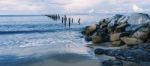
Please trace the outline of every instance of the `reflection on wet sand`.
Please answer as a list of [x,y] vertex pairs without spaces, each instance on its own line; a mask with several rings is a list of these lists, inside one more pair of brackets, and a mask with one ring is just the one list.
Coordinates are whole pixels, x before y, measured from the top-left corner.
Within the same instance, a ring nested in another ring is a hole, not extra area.
[[27,65],[24,66],[100,66],[100,64],[96,59],[92,59],[88,56],[86,56],[78,54],[70,53],[66,53],[68,54],[54,54],[47,58],[48,59],[38,61],[38,62],[31,63]]

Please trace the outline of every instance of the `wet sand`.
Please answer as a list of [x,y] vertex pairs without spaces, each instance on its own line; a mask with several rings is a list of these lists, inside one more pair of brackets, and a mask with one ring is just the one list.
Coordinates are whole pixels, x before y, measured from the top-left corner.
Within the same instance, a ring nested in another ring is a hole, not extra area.
[[99,61],[93,60],[86,60],[78,62],[72,63],[61,62],[49,59],[48,60],[44,60],[39,62],[27,65],[24,66],[100,66],[100,65]]

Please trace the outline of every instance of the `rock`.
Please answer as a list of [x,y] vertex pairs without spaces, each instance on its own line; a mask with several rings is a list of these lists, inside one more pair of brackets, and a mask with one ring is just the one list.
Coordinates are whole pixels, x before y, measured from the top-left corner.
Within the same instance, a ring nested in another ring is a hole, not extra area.
[[140,29],[132,35],[132,37],[140,39],[144,41],[148,40],[150,32],[150,29],[148,28],[142,28]]
[[[85,37],[85,40],[90,41],[91,41],[91,39],[94,44],[98,44],[103,42],[110,41],[112,42],[112,46],[119,46],[123,44],[130,45],[136,45],[141,43],[148,42],[148,39],[150,39],[150,16],[148,14],[140,13],[137,13],[133,14],[129,16],[117,14],[114,16],[109,18],[103,19],[98,23],[100,24],[96,24],[88,26],[87,26],[83,32],[84,35],[88,37]],[[133,22],[135,23],[131,25],[130,23],[131,23]]]
[[97,32],[93,34],[95,35],[92,36],[92,42],[95,44],[103,42],[103,38],[102,38],[101,34],[98,34]]
[[123,66],[123,65],[122,61],[118,60],[107,60],[102,62],[102,66]]
[[111,20],[110,24],[113,25],[117,24],[119,19],[122,17],[123,17],[123,15],[117,14],[109,19],[111,19]]
[[92,41],[92,37],[90,36],[85,36],[85,39],[87,42]]
[[140,44],[132,46],[127,46],[127,49],[134,49],[132,50],[136,49],[140,49],[139,48],[145,51],[150,52],[150,43],[142,43],[144,44]]
[[139,30],[142,26],[141,24],[137,25],[131,24],[127,27],[126,27],[125,31],[129,33],[130,33],[130,35],[134,34],[135,32]]
[[112,44],[113,47],[117,47],[123,45],[122,41],[113,41]]
[[[108,25],[109,29],[109,32],[113,32],[117,33],[121,32],[125,32],[125,28],[129,25],[127,21],[128,20],[128,16],[118,15],[114,15],[116,16],[113,16],[111,21]],[[111,28],[111,29],[110,30],[110,28]]]
[[146,41],[149,42],[150,42],[150,38]]
[[[139,63],[137,63],[129,61],[122,61],[123,65],[124,66],[139,66]],[[142,66],[143,66],[143,65],[142,64]]]
[[142,43],[144,44],[140,44],[133,46],[128,46],[127,49],[136,49],[141,48],[146,51],[150,52],[150,43]]
[[102,22],[98,25],[100,25],[100,29],[102,29],[106,27],[107,27],[108,23],[104,22]]
[[115,31],[118,32],[125,32],[126,27],[129,26],[128,22],[123,22],[125,23],[118,24]]
[[95,54],[102,55],[100,54],[105,54],[106,55],[116,57],[114,58],[126,61],[137,62],[137,63],[142,61],[143,62],[150,62],[150,52],[142,49],[143,48],[139,48],[131,49],[130,48],[124,49],[105,49],[97,48],[99,49],[95,49]]
[[112,41],[116,41],[120,40],[120,37],[121,33],[113,33],[115,34],[110,34],[110,40]]
[[119,41],[121,37],[128,37],[129,35],[129,33],[124,32],[122,33],[118,33],[110,34],[110,39],[112,42],[115,41]]
[[105,50],[100,48],[96,49],[94,51],[95,54],[100,55],[105,53]]
[[97,27],[97,25],[95,24],[88,26],[84,29],[83,34],[87,36],[91,35],[96,31]]
[[144,41],[146,41],[147,40],[149,36],[148,37],[148,33],[144,32],[136,31],[138,32],[134,33],[132,37],[140,39]]
[[95,45],[96,44],[109,41],[109,36],[106,32],[99,30],[97,30],[97,33],[96,31],[92,37],[92,41]]
[[123,16],[122,14],[122,18],[121,16],[118,20],[119,23],[124,23],[128,21],[129,17],[127,16]]
[[117,29],[127,27],[129,25],[128,22],[124,22],[122,23],[123,22],[119,23],[117,27],[116,26]]
[[143,41],[139,39],[135,38],[125,37],[121,37],[121,40],[127,45],[136,45],[142,43],[143,43]]
[[[107,60],[102,62],[102,66],[139,66],[139,63],[132,62],[128,61],[116,60]],[[141,66],[146,66],[144,64]]]
[[129,18],[128,22],[131,24],[141,24],[145,23],[150,22],[150,18],[148,14],[142,13],[134,13],[130,15]]

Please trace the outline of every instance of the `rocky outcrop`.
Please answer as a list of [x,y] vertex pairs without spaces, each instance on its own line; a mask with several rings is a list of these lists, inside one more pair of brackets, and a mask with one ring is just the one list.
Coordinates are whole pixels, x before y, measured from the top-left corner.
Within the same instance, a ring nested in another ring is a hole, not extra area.
[[138,45],[134,46],[131,46],[126,48],[118,49],[109,49],[99,48],[95,49],[95,54],[100,55],[105,55],[113,57],[115,57],[115,59],[112,59],[106,60],[102,62],[102,66],[148,66],[150,65],[149,61],[150,63],[150,43],[147,43]]
[[[93,44],[100,44],[104,42],[111,42],[112,44],[112,46],[120,46],[125,44],[126,45],[134,45],[141,44],[146,42],[150,39],[149,35],[150,37],[150,18],[148,14],[140,13],[136,13],[134,14],[130,14],[132,15],[128,16],[117,14],[115,16],[108,18],[100,20],[98,24],[91,25],[86,27],[83,31],[83,35],[87,37],[91,37],[91,42],[92,40]],[[138,24],[139,23],[141,24]]]
[[[129,23],[133,24],[141,24],[150,22],[150,16],[148,14],[142,13],[136,13],[132,14],[128,17],[130,17],[128,21]],[[135,23],[135,22],[136,22],[137,23]]]
[[142,62],[140,61],[146,62],[150,62],[150,44],[149,43],[147,44],[143,44],[142,46],[140,45],[137,46],[132,48],[116,49],[100,49],[102,48],[95,49],[95,54],[102,55],[100,54],[105,54],[106,55],[115,57],[117,59],[126,61],[137,62]]

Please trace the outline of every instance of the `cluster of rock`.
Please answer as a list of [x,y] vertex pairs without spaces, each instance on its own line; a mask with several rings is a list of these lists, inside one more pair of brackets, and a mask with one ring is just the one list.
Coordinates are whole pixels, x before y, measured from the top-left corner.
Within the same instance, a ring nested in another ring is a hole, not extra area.
[[[95,54],[102,55],[100,54],[104,54],[110,56],[115,57],[115,59],[107,60],[102,62],[102,66],[148,66],[150,65],[149,61],[150,63],[150,43],[144,43],[146,44],[142,44],[134,46],[131,48],[114,49],[105,49],[99,48],[95,49]],[[148,64],[145,64],[146,63]]]
[[104,42],[111,42],[112,47],[113,46],[130,45],[135,45],[144,43],[149,42],[150,38],[150,18],[148,14],[138,13],[134,14],[133,14],[129,16],[120,15],[118,14],[112,17],[100,20],[98,24],[94,24],[86,27],[82,32],[85,37],[85,40],[90,41],[91,41],[95,44],[100,44]]

